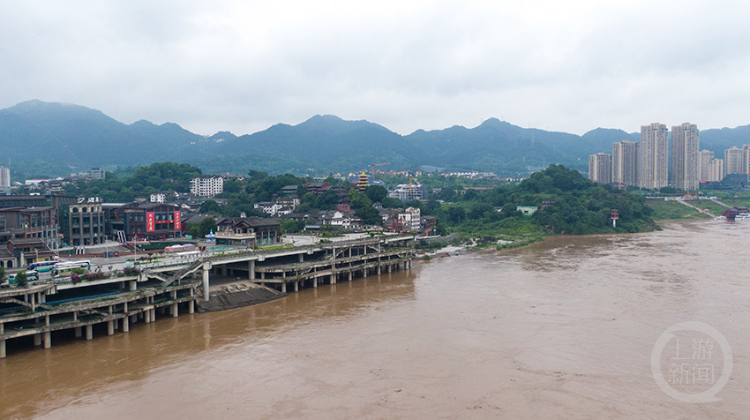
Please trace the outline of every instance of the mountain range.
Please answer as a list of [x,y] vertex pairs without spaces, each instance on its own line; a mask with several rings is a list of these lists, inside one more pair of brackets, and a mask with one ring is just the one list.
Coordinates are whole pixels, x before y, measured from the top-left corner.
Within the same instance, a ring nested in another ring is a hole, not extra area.
[[[239,136],[223,131],[208,137],[192,133],[173,123],[159,125],[143,120],[127,125],[117,121],[96,110],[81,106],[32,100],[0,111],[0,165],[9,165],[14,179],[21,175],[29,177],[66,175],[96,167],[108,169],[167,161],[197,165],[206,173],[245,172],[250,169],[262,170],[274,174],[287,172],[299,175],[309,175],[362,170],[373,164],[391,162],[385,169],[402,170],[428,165],[454,170],[492,171],[500,175],[519,176],[558,162],[586,173],[589,154],[600,152],[611,153],[611,144],[625,139],[639,141],[639,134],[616,129],[598,128],[581,135],[524,128],[492,118],[473,128],[458,126],[432,131],[418,130],[408,135],[400,135],[380,125],[366,121],[346,121],[331,115],[317,115],[298,125],[278,124],[257,133]],[[750,125],[733,128],[701,130],[701,148],[712,150],[721,158],[725,148],[746,144],[750,138]]]

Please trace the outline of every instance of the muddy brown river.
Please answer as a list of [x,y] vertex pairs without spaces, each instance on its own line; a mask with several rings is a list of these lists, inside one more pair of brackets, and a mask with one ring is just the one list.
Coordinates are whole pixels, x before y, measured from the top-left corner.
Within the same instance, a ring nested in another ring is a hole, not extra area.
[[[414,269],[301,291],[279,301],[224,312],[159,318],[156,323],[133,325],[130,333],[96,334],[95,340],[56,340],[52,349],[9,349],[8,358],[0,360],[0,419],[8,419],[412,419],[620,419],[750,419],[750,222],[703,221],[665,224],[665,230],[648,234],[552,238],[525,248],[501,252],[488,251],[416,264]],[[685,321],[711,326],[726,339],[726,345],[707,332],[678,332],[657,355],[657,369],[677,395],[670,396],[656,382],[652,359],[656,343],[669,327]],[[725,379],[713,402],[693,403],[683,400],[706,390]]]

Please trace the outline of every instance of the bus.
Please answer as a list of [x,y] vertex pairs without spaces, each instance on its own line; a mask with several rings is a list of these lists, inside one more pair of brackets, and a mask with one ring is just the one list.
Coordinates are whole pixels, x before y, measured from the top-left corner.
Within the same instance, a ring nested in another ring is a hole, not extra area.
[[53,276],[70,275],[74,269],[79,268],[86,270],[90,270],[90,261],[86,260],[81,261],[59,262],[53,266],[51,271]]
[[[38,273],[36,270],[29,270],[25,272],[26,274],[27,280],[28,282],[37,281],[39,280]],[[12,274],[8,275],[8,279],[7,283],[11,285],[16,284],[16,277],[17,273]]]
[[31,263],[27,265],[27,270],[35,270],[38,272],[46,272],[51,271],[54,266],[59,263],[56,261],[38,261],[40,262]]

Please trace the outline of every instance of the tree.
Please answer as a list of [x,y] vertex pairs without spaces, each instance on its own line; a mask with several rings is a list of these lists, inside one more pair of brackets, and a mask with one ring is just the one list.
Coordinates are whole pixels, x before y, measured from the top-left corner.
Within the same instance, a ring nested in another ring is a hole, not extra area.
[[465,218],[465,208],[458,206],[451,206],[448,210],[448,217],[451,222],[457,224],[462,222]]
[[252,181],[260,181],[265,179],[269,176],[267,172],[254,170],[253,171],[252,169],[248,171],[248,174]]
[[27,277],[26,272],[22,270],[16,273],[15,278],[16,285],[19,287],[26,287],[27,283]]
[[280,228],[284,233],[295,233],[299,232],[304,229],[305,225],[304,221],[285,220],[285,221],[281,223]]
[[216,220],[210,217],[207,217],[200,222],[200,226],[201,234],[200,236],[204,236],[209,234],[212,231],[216,232],[217,228]]
[[387,196],[387,190],[383,187],[379,185],[371,185],[366,188],[365,193],[367,196],[373,203],[380,202]]
[[6,274],[5,267],[1,265],[0,266],[0,283],[4,282],[6,279]]
[[379,211],[372,207],[361,207],[355,211],[355,215],[362,220],[363,224],[368,225],[382,225],[383,221]]
[[202,203],[199,211],[203,214],[220,214],[221,210],[217,202],[213,200],[207,200]]

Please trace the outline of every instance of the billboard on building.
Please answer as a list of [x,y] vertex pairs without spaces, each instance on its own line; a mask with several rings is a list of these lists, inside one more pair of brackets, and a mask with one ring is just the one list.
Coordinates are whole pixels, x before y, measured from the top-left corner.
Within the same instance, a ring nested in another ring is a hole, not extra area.
[[174,229],[177,230],[181,230],[181,212],[179,211],[175,211],[174,214]]
[[147,232],[151,232],[155,231],[155,213],[153,212],[147,212],[146,215],[146,230]]

